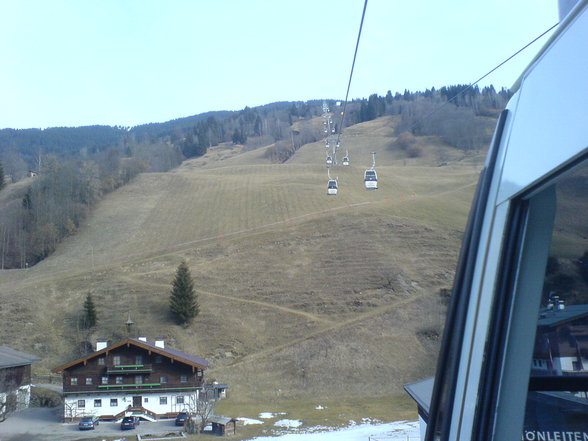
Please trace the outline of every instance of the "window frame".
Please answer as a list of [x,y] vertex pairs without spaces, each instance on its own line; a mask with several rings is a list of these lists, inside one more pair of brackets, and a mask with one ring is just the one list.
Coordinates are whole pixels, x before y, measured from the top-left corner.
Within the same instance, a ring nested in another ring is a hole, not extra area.
[[[531,377],[534,344],[541,298],[539,294],[525,295],[529,292],[542,292],[557,208],[555,191],[557,185],[564,176],[580,165],[588,167],[588,155],[584,154],[557,170],[511,201],[509,207],[509,219],[506,225],[496,286],[493,296],[490,327],[484,352],[485,360],[480,377],[477,408],[474,424],[475,431],[472,435],[472,440],[507,439],[512,438],[515,432],[522,436],[528,390],[554,390],[549,377]],[[578,381],[573,377],[562,377],[557,382]]]

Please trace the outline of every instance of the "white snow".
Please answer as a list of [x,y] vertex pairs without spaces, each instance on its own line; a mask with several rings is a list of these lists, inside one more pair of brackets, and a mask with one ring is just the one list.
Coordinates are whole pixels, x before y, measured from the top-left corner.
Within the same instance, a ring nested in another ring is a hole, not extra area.
[[258,420],[244,417],[239,417],[236,419],[243,422],[243,425],[258,424],[263,424],[263,421]]
[[322,431],[313,431],[313,428],[303,429],[304,433],[292,433],[286,434],[276,437],[274,436],[270,437],[266,436],[254,438],[252,441],[354,441],[366,441],[370,436],[373,441],[420,441],[419,427],[418,422],[399,421],[397,422],[382,424],[367,424],[365,423],[353,425],[349,427],[336,430]]
[[275,417],[279,415],[285,415],[288,413],[284,412],[262,412],[259,414],[259,418],[264,419],[270,419]]
[[262,412],[259,414],[259,418],[264,419],[269,419],[274,417],[275,415],[274,413],[270,412]]
[[302,421],[298,420],[286,419],[282,419],[275,422],[274,425],[278,427],[282,427],[293,428],[299,427],[302,425]]
[[316,411],[317,410],[321,410],[326,408],[325,407],[321,405],[319,405],[315,406]]

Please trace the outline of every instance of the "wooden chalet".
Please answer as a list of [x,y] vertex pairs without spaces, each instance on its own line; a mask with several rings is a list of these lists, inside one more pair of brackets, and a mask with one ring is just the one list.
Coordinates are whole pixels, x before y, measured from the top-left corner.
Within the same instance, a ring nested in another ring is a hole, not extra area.
[[29,406],[31,390],[31,364],[36,361],[41,359],[36,356],[15,350],[6,346],[0,345],[0,422],[9,413]]
[[163,340],[147,341],[144,337],[137,338],[128,338],[110,345],[103,341],[98,342],[96,351],[52,369],[53,373],[61,373],[63,377],[64,411],[64,420],[72,420],[89,415],[97,416],[104,420],[115,420],[128,415],[136,415],[149,420],[154,420],[160,417],[171,417],[182,411],[193,411],[204,383],[204,371],[208,365],[207,360],[170,348],[166,348]]

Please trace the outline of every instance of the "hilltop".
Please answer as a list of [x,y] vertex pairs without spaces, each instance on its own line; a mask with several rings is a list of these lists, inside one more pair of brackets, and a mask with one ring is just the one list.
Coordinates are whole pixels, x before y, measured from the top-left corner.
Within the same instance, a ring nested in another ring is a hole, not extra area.
[[[351,167],[334,167],[330,173],[339,177],[339,195],[327,196],[323,140],[305,145],[283,164],[273,164],[263,155],[264,149],[247,150],[226,142],[166,173],[143,173],[103,199],[75,236],[66,239],[51,256],[29,269],[0,272],[0,332],[7,344],[44,357],[35,369],[41,372],[80,354],[80,342],[107,336],[115,340],[125,335],[124,323],[130,310],[138,335],[163,336],[169,345],[211,360],[208,377],[230,384],[230,395],[237,400],[273,400],[287,398],[372,396],[399,393],[403,384],[433,373],[446,304],[442,291],[450,288],[461,237],[482,158],[482,152],[456,150],[433,137],[417,137],[423,153],[413,159],[394,146],[396,118],[387,116],[352,126],[343,133],[342,146],[349,149]],[[189,263],[202,309],[194,324],[186,329],[175,325],[168,314],[169,291],[175,271],[182,259]],[[77,325],[86,294],[91,293],[98,308],[99,326],[90,336]],[[370,192],[363,189],[362,172],[371,165],[371,150],[376,152],[380,189]]]

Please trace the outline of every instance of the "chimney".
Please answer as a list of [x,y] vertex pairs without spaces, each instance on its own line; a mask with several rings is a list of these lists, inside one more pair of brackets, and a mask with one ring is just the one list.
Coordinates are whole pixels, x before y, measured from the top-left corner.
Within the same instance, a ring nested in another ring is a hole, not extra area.
[[108,341],[105,339],[97,339],[96,344],[96,351],[99,351],[107,347],[108,345]]
[[139,340],[143,342],[147,342],[147,338],[143,336],[139,336],[141,337],[138,337],[138,341]]
[[165,348],[165,343],[163,338],[161,337],[157,337],[155,340],[155,345],[156,347]]

